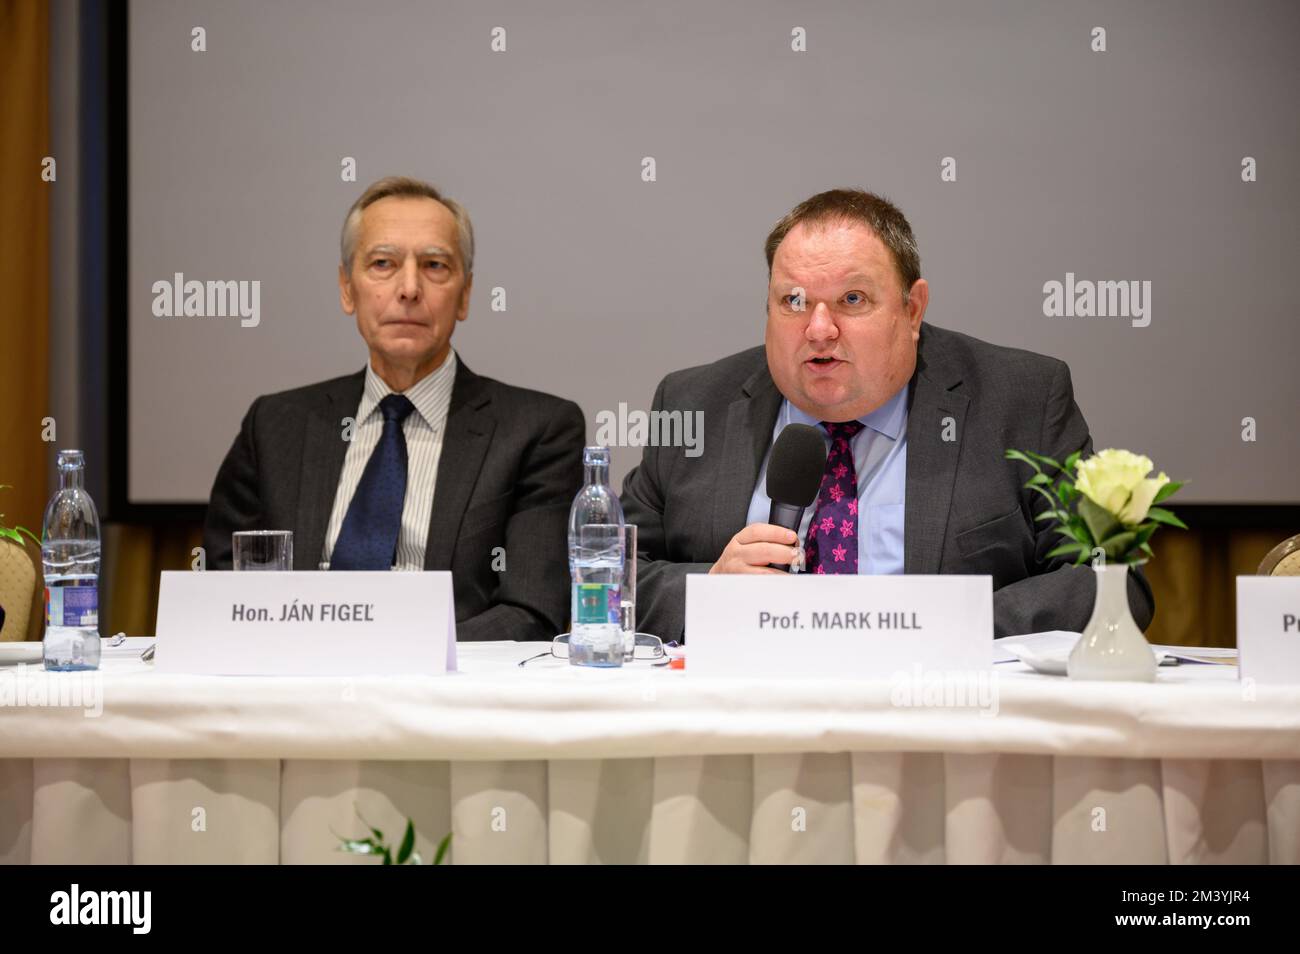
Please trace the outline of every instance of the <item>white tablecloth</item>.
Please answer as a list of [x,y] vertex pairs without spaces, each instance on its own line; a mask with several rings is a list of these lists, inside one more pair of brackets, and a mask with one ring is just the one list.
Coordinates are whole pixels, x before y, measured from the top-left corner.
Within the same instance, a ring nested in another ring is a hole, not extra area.
[[538,645],[506,643],[461,645],[461,673],[440,677],[365,678],[185,677],[158,674],[136,658],[143,639],[107,654],[98,679],[101,713],[91,683],[65,705],[49,705],[66,675],[5,666],[0,678],[13,680],[0,708],[0,862],[357,862],[335,851],[337,835],[363,835],[357,812],[397,842],[406,816],[415,819],[424,855],[450,830],[454,862],[1295,862],[1300,861],[1300,687],[1241,686],[1231,666],[1162,668],[1156,685],[1081,683],[1033,674],[1019,663],[999,665],[978,695],[934,705],[933,683],[708,679],[639,663],[622,670],[580,670],[549,658],[517,667]]

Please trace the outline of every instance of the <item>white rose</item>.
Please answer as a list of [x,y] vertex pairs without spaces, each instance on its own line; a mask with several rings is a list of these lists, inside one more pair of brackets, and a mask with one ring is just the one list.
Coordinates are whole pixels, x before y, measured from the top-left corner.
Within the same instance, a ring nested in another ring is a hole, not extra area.
[[1147,478],[1154,465],[1150,459],[1126,450],[1106,449],[1077,464],[1076,489],[1114,516],[1125,526],[1135,526],[1145,519],[1156,493],[1170,480],[1163,471],[1155,478]]

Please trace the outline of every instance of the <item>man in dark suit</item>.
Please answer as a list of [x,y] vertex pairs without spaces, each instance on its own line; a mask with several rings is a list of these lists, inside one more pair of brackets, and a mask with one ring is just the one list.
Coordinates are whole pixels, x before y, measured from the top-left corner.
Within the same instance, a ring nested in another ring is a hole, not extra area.
[[473,267],[473,228],[463,208],[422,181],[394,177],[376,182],[356,201],[346,218],[341,241],[340,298],[369,348],[368,366],[357,373],[255,400],[214,482],[203,536],[210,569],[230,568],[232,532],[253,529],[294,530],[294,569],[451,570],[459,640],[547,640],[565,629],[568,615],[567,515],[581,484],[585,420],[575,403],[480,376],[461,362],[449,343],[456,323],[467,318]]
[[[641,465],[625,478],[622,499],[627,521],[638,526],[638,627],[669,640],[683,637],[686,573],[782,573],[768,565],[801,562],[809,572],[990,574],[993,578],[995,636],[1084,627],[1094,606],[1095,582],[1091,569],[1045,556],[1062,541],[1047,521],[1035,521],[1045,502],[1023,486],[1030,468],[1002,458],[1008,447],[1064,458],[1073,451],[1093,452],[1088,427],[1073,397],[1069,368],[1062,361],[923,324],[929,286],[920,276],[919,255],[909,223],[894,205],[868,192],[836,190],[815,196],[793,209],[768,237],[769,294],[765,345],[665,377],[654,394],[653,411],[704,412],[704,453],[691,457],[672,447],[646,447]],[[793,421],[821,426],[829,451],[819,499],[807,510],[799,533],[769,523],[765,479],[771,445],[782,428]],[[1155,611],[1151,591],[1140,571],[1129,574],[1129,604],[1144,629]]]

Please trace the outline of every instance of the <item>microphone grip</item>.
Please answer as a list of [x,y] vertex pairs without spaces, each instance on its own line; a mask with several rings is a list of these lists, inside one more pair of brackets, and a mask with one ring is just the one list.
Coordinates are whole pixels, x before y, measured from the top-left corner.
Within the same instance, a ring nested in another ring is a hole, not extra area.
[[[805,507],[776,501],[771,502],[769,517],[769,523],[789,529],[797,533],[804,514]],[[789,572],[789,565],[775,564],[768,564],[771,568]]]

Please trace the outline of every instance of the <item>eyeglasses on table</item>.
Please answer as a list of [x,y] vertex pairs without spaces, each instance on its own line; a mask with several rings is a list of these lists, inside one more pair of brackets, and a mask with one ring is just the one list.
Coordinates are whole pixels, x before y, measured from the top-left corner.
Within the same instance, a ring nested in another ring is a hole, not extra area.
[[[668,653],[668,649],[677,648],[679,644],[675,640],[664,643],[659,636],[639,632],[634,634],[635,639],[634,644],[633,661],[651,661],[653,666],[668,666],[672,661]],[[523,667],[529,662],[549,656],[568,660],[570,632],[555,637],[547,651],[526,658],[518,663],[518,667]]]

